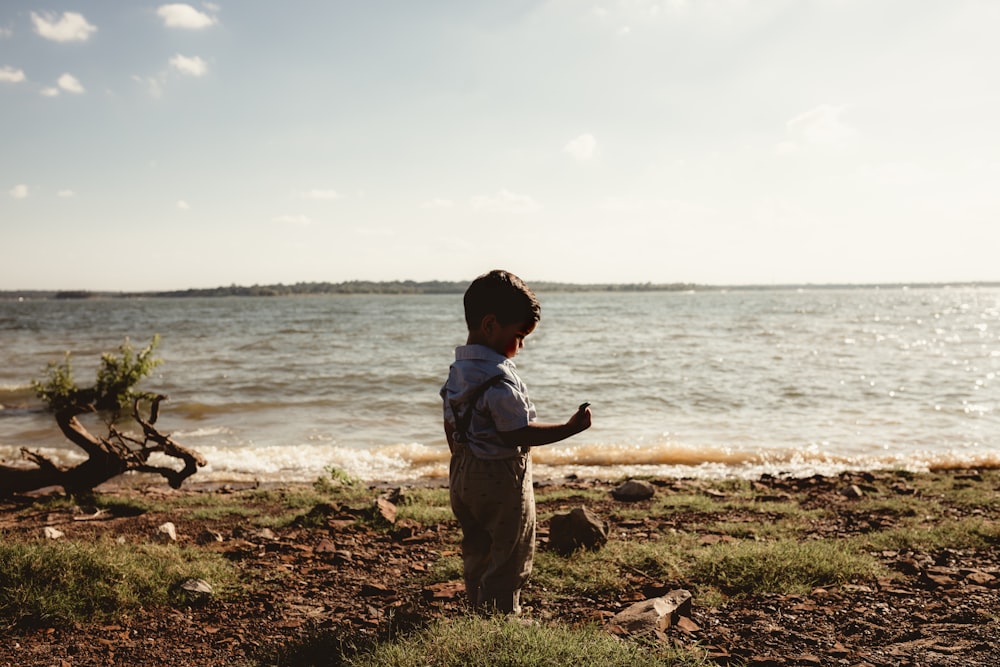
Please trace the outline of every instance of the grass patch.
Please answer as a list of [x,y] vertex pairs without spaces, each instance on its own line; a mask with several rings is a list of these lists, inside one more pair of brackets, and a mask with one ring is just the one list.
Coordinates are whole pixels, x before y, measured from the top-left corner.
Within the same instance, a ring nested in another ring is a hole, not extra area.
[[541,551],[536,554],[534,570],[531,579],[531,589],[539,595],[550,593],[561,596],[615,595],[624,591],[629,584],[627,574],[632,573],[641,575],[651,579],[674,579],[680,576],[685,549],[678,540],[666,538],[653,542],[639,542],[619,540],[612,540],[597,551],[580,550],[566,557],[547,551]]
[[123,616],[140,607],[169,605],[181,602],[175,588],[187,578],[200,578],[210,583],[218,596],[232,592],[237,584],[235,571],[221,556],[171,545],[123,545],[105,539],[95,543],[61,542],[0,543],[0,622],[13,626],[51,626],[109,620]]
[[439,583],[464,579],[464,568],[461,556],[457,555],[449,555],[440,557],[432,563],[426,580],[428,584]]
[[1000,546],[1000,523],[985,520],[981,518],[963,518],[908,528],[896,528],[868,534],[858,540],[866,547],[873,550],[907,550],[935,552],[944,549],[988,549]]
[[558,487],[542,487],[536,491],[536,504],[560,503],[573,505],[573,506],[606,500],[609,494],[608,490],[587,488],[583,489]]
[[432,524],[445,523],[455,520],[451,509],[449,492],[448,488],[415,488],[413,489],[406,489],[398,506],[398,518],[413,520],[423,524]]
[[874,557],[846,547],[844,541],[824,540],[803,541],[793,540],[783,540],[774,542],[750,542],[720,543],[701,549],[695,557],[690,574],[699,584],[716,588],[731,596],[743,596],[759,594],[806,594],[816,587],[842,584],[857,579],[874,577],[880,572],[880,565]]
[[377,645],[347,658],[343,663],[352,667],[423,667],[430,664],[439,667],[550,667],[554,665],[600,665],[607,667],[699,666],[709,664],[699,654],[647,643],[619,640],[595,627],[570,628],[565,626],[525,626],[515,620],[503,618],[486,619],[474,617],[465,617],[438,622],[415,634]]

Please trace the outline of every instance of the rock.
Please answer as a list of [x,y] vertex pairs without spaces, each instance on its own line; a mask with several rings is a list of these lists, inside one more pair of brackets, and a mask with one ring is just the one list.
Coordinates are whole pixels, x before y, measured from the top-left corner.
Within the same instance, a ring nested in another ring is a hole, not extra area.
[[889,564],[889,566],[906,575],[913,576],[920,574],[921,570],[920,564],[914,558],[901,558]]
[[183,598],[190,604],[207,602],[212,596],[214,591],[209,583],[201,579],[192,578],[186,580],[180,584],[179,589]]
[[568,555],[579,548],[596,549],[607,543],[609,524],[583,506],[564,514],[553,515],[549,523],[549,546],[555,551],[563,555]]
[[395,527],[390,533],[393,539],[398,542],[405,542],[412,541],[422,527],[420,523],[410,519],[404,519],[396,522]]
[[270,528],[253,528],[240,525],[233,529],[233,537],[253,543],[258,543],[264,541],[274,541],[278,538]]
[[369,597],[392,598],[396,596],[396,591],[389,587],[379,583],[365,583],[361,585],[360,595],[363,597]]
[[158,527],[155,536],[156,540],[162,543],[177,542],[177,534],[175,525],[171,522],[166,522]]
[[449,601],[463,598],[465,594],[465,588],[464,583],[456,581],[450,581],[427,585],[423,588],[422,593],[423,597],[430,601]]
[[976,585],[988,586],[994,584],[996,580],[995,576],[986,572],[977,570],[969,572],[965,576],[965,580]]
[[251,532],[251,536],[256,539],[264,541],[273,541],[278,539],[277,535],[270,529],[266,527],[256,530]]
[[639,480],[627,480],[611,491],[612,495],[616,500],[627,502],[632,502],[644,500],[651,498],[654,494],[655,490],[652,484],[648,482]]
[[224,538],[222,534],[216,531],[205,529],[198,536],[196,540],[199,545],[206,545],[214,543],[220,543],[224,542]]
[[321,554],[334,554],[339,549],[334,542],[324,537],[314,548],[314,553]]
[[333,505],[329,503],[319,503],[311,508],[307,514],[296,517],[291,524],[297,527],[316,527],[324,525],[328,519],[339,512],[339,507]]
[[378,519],[379,517],[390,524],[395,524],[397,516],[397,506],[385,496],[381,496],[375,500],[374,506],[375,518]]
[[677,589],[664,596],[645,600],[634,604],[615,615],[610,621],[610,625],[623,631],[628,634],[639,634],[665,629],[676,622],[681,616],[689,616],[692,596],[689,591],[682,589]]
[[64,532],[52,526],[45,526],[43,530],[44,537],[50,540],[54,540],[59,539],[65,536]]
[[936,567],[930,567],[922,571],[920,577],[921,581],[932,588],[937,587],[952,587],[957,583],[954,572],[946,568]]
[[857,499],[862,498],[865,494],[863,490],[857,485],[853,484],[842,488],[839,492],[842,496],[852,499]]
[[693,634],[701,630],[700,626],[687,616],[679,616],[675,622],[677,628],[689,634]]

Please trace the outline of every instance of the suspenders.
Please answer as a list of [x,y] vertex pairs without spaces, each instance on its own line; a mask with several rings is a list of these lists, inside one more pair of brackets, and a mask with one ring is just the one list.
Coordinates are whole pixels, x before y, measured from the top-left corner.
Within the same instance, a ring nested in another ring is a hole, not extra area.
[[[450,401],[451,408],[455,417],[455,430],[453,436],[454,440],[459,443],[465,443],[468,439],[468,431],[476,404],[485,391],[503,381],[505,375],[501,373],[490,378],[475,387],[463,401]],[[464,404],[466,408],[464,412],[460,409]]]

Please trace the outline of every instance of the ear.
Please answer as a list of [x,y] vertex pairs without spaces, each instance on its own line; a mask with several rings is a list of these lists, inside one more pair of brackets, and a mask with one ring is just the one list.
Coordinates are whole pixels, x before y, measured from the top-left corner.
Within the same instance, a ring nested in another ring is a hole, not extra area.
[[498,323],[497,318],[495,314],[487,314],[482,318],[480,325],[480,331],[485,334],[490,334]]

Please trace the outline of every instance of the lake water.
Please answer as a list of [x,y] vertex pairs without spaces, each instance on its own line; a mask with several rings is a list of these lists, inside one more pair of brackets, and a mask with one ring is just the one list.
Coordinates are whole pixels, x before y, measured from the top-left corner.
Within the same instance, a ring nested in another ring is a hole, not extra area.
[[[515,361],[543,421],[564,421],[584,399],[592,403],[594,427],[568,442],[534,450],[537,478],[570,474],[606,479],[632,474],[714,477],[786,473],[799,476],[863,468],[996,467],[1000,456],[1000,288],[758,290],[625,293],[540,293],[543,320]],[[65,441],[28,386],[70,350],[78,384],[92,384],[100,353],[113,350],[127,337],[140,348],[158,333],[163,364],[139,387],[169,395],[157,425],[210,460],[194,479],[312,481],[333,465],[368,481],[445,477],[448,459],[438,395],[456,346],[465,342],[461,295],[391,296],[328,296],[267,298],[175,298],[0,301],[0,459],[9,465],[20,460],[20,446],[36,449],[67,463],[83,456]]]

